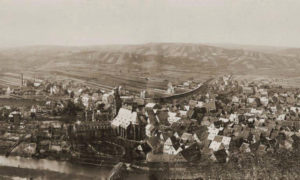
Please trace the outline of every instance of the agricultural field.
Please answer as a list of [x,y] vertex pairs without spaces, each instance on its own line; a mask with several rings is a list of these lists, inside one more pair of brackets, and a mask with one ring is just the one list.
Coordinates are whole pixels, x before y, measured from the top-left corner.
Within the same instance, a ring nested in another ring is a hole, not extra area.
[[0,77],[0,86],[5,87],[15,87],[20,86],[21,83],[20,78],[20,74],[19,77],[16,77],[10,74],[1,74]]

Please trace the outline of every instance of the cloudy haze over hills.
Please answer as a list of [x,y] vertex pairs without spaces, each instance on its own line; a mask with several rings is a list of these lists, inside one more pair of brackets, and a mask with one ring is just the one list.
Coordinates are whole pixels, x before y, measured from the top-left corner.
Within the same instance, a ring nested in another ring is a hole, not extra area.
[[105,0],[101,1],[95,0],[53,0],[49,1],[33,0],[20,1],[0,0],[0,47],[9,47],[33,45],[61,45],[74,46],[108,44],[142,44],[152,42],[163,42],[210,43],[224,43],[277,46],[286,47],[300,47],[299,33],[300,29],[300,1],[296,0],[214,0],[153,0],[149,1],[143,0]]

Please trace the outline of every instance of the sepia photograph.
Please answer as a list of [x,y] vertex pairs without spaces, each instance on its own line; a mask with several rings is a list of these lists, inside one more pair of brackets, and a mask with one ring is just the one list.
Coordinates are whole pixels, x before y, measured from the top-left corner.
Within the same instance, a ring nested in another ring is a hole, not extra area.
[[300,0],[0,0],[0,179],[7,180],[256,180],[260,179],[289,180],[300,179]]

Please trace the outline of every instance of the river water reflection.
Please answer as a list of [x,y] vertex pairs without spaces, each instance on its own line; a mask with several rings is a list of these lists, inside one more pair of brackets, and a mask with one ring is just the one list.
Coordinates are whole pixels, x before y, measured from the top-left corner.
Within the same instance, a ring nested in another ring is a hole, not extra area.
[[[38,159],[26,158],[15,156],[6,157],[4,156],[0,156],[0,167],[7,167],[22,168],[34,170],[38,171],[40,170],[44,170],[56,172],[64,174],[75,174],[97,179],[105,179],[107,178],[111,168],[92,166],[83,165],[79,164],[74,164],[69,162],[55,161],[57,160]],[[130,173],[127,179],[148,179],[148,176],[145,174],[136,174]],[[18,176],[18,173],[16,173],[16,176]]]

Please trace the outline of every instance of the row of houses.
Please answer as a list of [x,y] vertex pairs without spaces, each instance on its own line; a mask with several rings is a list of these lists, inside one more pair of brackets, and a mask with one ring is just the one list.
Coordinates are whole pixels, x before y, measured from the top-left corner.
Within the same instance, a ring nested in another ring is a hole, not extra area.
[[148,161],[159,161],[159,159],[173,159],[187,161],[188,157],[184,157],[184,154],[194,154],[195,160],[201,157],[207,157],[214,161],[224,162],[228,161],[232,153],[236,152],[241,153],[256,153],[260,155],[273,152],[279,149],[293,150],[300,137],[299,128],[300,117],[298,112],[299,110],[300,91],[279,90],[273,86],[259,85],[255,83],[250,84],[237,82],[231,78],[221,78],[221,84],[224,88],[220,90],[219,86],[220,82],[216,81],[210,85],[207,92],[191,97],[189,101],[182,101],[181,104],[163,104],[149,103],[145,105],[144,109],[147,122],[145,133],[147,145],[139,146],[138,150],[145,153],[146,148],[148,155],[146,157]]

